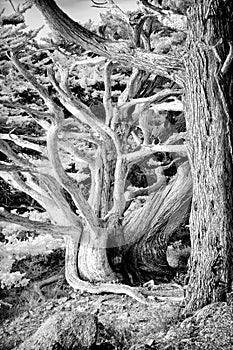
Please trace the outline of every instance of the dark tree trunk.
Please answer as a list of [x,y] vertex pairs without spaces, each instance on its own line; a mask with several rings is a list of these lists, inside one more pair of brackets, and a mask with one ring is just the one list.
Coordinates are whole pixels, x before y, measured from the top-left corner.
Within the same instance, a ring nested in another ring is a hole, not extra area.
[[193,200],[190,224],[192,252],[190,261],[189,278],[186,299],[187,304],[186,311],[191,312],[213,302],[226,300],[226,294],[232,289],[233,267],[232,255],[233,235],[233,215],[232,211],[233,195],[232,133],[233,101],[233,75],[232,64],[227,64],[226,59],[232,60],[232,56],[228,55],[231,50],[230,46],[233,39],[232,25],[233,21],[233,1],[216,0],[209,2],[201,0],[195,1],[188,20],[189,27],[188,36],[188,57],[186,61],[186,120],[189,139],[187,143],[193,180]]

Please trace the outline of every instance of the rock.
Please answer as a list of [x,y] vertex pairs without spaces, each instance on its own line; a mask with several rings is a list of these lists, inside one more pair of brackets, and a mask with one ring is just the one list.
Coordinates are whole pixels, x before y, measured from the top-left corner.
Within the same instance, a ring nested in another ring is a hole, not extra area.
[[96,342],[97,332],[97,320],[96,316],[75,311],[71,311],[67,312],[60,312],[48,318],[33,335],[24,341],[21,345],[17,346],[17,350],[53,350],[57,349],[72,350],[76,350],[89,349]]
[[162,344],[156,344],[158,349],[169,348],[169,344],[173,348],[188,350],[233,350],[233,315],[232,308],[225,303],[213,303],[199,310],[192,316],[186,319],[180,324],[171,329],[164,338]]

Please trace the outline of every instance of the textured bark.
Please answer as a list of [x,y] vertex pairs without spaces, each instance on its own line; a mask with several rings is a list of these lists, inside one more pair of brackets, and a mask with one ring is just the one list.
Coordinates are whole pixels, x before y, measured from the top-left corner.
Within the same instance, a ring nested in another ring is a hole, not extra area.
[[110,293],[121,294],[125,294],[133,298],[141,303],[147,304],[148,300],[136,290],[126,285],[121,284],[109,283],[102,283],[94,284],[84,280],[80,279],[77,265],[77,261],[79,240],[74,237],[66,237],[66,250],[65,271],[66,279],[70,286],[76,290],[86,291],[93,294]]
[[103,228],[98,238],[94,242],[87,231],[83,233],[83,239],[81,239],[80,244],[78,251],[78,268],[79,274],[82,279],[87,280],[91,282],[113,282],[117,280],[117,279],[109,264],[107,254],[107,249],[108,231]]
[[79,44],[84,48],[114,61],[116,61],[126,66],[141,69],[142,67],[146,71],[163,76],[176,81],[178,84],[183,85],[183,78],[182,74],[183,68],[183,64],[179,58],[172,56],[166,56],[153,53],[154,54],[148,53],[140,49],[134,47],[133,43],[125,42],[111,42],[97,35],[86,29],[68,17],[56,4],[54,0],[34,0],[34,2],[40,11],[41,11],[49,25],[56,31],[66,40]]
[[169,184],[164,186],[156,193],[152,194],[143,207],[133,213],[132,217],[126,218],[124,228],[126,242],[131,242],[130,248],[126,250],[124,258],[126,271],[132,276],[132,280],[141,282],[152,278],[156,280],[170,278],[174,275],[175,270],[170,267],[166,258],[166,252],[169,240],[176,231],[186,220],[189,214],[190,206],[192,195],[192,182],[189,164],[186,162],[178,168],[176,178]]
[[226,62],[232,60],[229,55],[229,44],[233,39],[232,25],[233,15],[233,1],[226,1],[215,0],[210,3],[203,1],[196,1],[189,17],[188,56],[186,64],[187,75],[186,92],[186,120],[189,139],[187,143],[193,179],[193,201],[190,226],[192,250],[190,263],[189,280],[186,299],[187,305],[186,312],[191,312],[213,302],[226,300],[226,293],[232,289],[233,268],[232,254],[233,234],[233,214],[232,210],[233,194],[232,131],[232,118],[233,96],[232,89],[233,77],[232,65],[228,65],[228,71],[224,67]]

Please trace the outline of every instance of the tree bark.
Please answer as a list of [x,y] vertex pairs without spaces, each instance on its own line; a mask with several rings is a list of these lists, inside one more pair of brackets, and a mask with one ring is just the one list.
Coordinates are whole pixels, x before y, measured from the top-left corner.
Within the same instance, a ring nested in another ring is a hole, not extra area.
[[94,242],[88,232],[84,232],[82,235],[83,237],[80,242],[80,245],[78,249],[78,271],[81,278],[88,281],[93,282],[116,282],[117,278],[110,266],[107,255],[108,230],[104,228],[100,230],[100,234]]
[[208,304],[226,299],[226,293],[232,289],[233,267],[232,255],[233,235],[233,214],[232,210],[233,198],[233,154],[232,149],[233,133],[232,122],[233,92],[232,87],[233,79],[231,43],[233,39],[232,25],[233,15],[233,2],[216,0],[209,2],[200,0],[195,2],[189,17],[188,54],[186,62],[187,79],[186,84],[186,121],[189,138],[187,143],[193,180],[193,200],[190,223],[191,240],[192,250],[190,262],[189,277],[186,299],[186,312],[192,312]]
[[125,250],[124,261],[124,265],[127,272],[131,277],[133,282],[144,282],[149,279],[160,280],[169,279],[174,276],[175,270],[168,263],[166,257],[166,253],[169,240],[172,236],[185,221],[189,215],[192,192],[192,181],[189,164],[186,162],[177,169],[177,173],[174,179],[170,183],[163,186],[158,192],[151,194],[144,206],[133,213],[132,218],[127,218],[124,226],[125,236],[125,241],[130,243],[128,248]]
[[183,64],[180,58],[171,55],[167,56],[154,53],[148,53],[140,49],[135,47],[134,43],[127,42],[111,41],[105,39],[88,30],[70,18],[59,8],[54,0],[34,0],[35,4],[42,13],[48,23],[55,32],[57,31],[64,39],[80,45],[86,50],[90,50],[95,53],[122,64],[124,66],[141,69],[143,66],[143,70],[152,73],[160,75],[176,81],[178,85],[183,85]]

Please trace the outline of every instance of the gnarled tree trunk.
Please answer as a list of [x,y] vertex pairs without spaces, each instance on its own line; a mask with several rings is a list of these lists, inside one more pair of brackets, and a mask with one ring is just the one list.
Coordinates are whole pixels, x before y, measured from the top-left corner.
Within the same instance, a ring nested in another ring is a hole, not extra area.
[[78,258],[77,263],[80,277],[91,282],[113,282],[117,280],[117,278],[109,264],[107,253],[108,231],[104,228],[100,230],[100,234],[95,241],[90,237],[89,232],[83,232],[83,239],[80,240],[80,245],[78,249]]
[[130,243],[124,254],[124,265],[126,270],[131,276],[133,281],[142,282],[152,278],[156,280],[170,278],[174,276],[175,270],[168,263],[166,256],[167,247],[170,239],[182,224],[184,224],[189,215],[190,205],[192,197],[192,181],[189,163],[187,161],[178,167],[176,176],[168,185],[164,185],[158,192],[151,195],[143,207],[135,211],[129,221],[126,216],[125,229],[125,240]]

